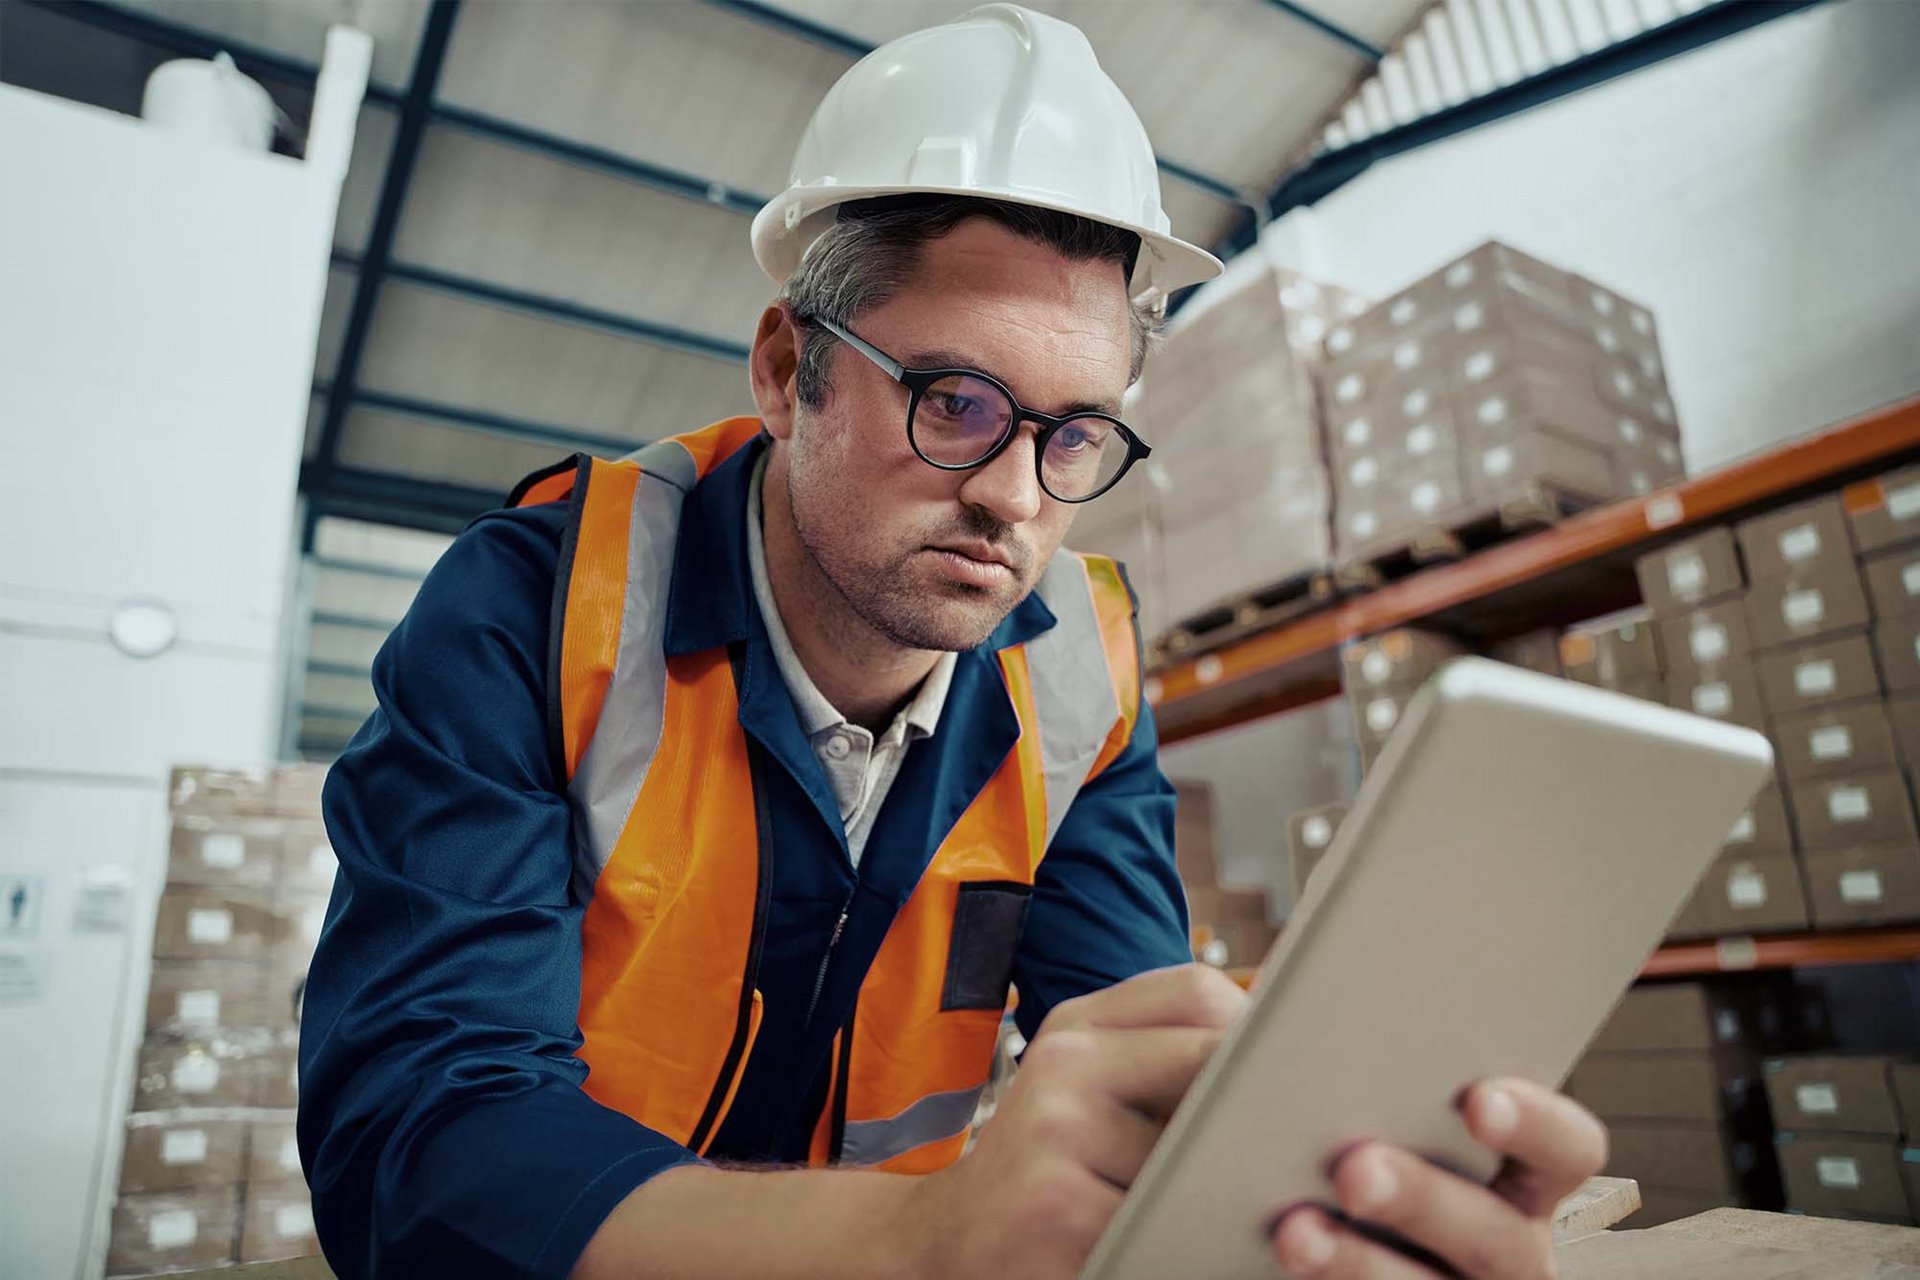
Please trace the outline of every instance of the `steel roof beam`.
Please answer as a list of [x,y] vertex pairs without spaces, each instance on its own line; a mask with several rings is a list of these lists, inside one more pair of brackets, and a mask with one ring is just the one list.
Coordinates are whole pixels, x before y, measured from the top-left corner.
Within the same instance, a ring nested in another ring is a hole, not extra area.
[[1385,56],[1386,50],[1341,26],[1295,0],[1265,0],[1270,6],[1365,58],[1372,63],[1377,63]]

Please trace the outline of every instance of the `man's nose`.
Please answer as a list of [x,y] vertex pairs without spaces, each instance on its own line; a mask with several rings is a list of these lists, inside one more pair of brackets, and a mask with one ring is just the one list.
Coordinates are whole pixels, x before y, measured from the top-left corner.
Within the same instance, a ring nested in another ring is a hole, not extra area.
[[989,512],[1006,524],[1021,524],[1038,516],[1046,496],[1039,484],[1035,460],[1035,432],[1028,426],[1023,426],[1006,448],[989,463],[968,473],[959,491],[962,500]]

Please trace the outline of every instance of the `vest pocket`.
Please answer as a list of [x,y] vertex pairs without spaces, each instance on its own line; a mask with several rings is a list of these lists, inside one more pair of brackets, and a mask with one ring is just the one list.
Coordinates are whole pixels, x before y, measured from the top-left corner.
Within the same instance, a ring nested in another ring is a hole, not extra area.
[[1032,886],[1016,882],[976,882],[959,884],[950,938],[949,954],[940,1011],[1004,1009],[1009,993],[1015,957],[1030,903]]

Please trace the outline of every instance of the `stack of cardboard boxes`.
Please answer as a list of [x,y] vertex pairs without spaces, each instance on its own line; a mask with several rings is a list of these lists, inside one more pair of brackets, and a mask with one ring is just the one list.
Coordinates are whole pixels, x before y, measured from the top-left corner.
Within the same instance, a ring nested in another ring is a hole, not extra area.
[[1459,527],[1520,502],[1591,505],[1652,489],[1683,476],[1678,429],[1651,313],[1607,289],[1498,243],[1488,243],[1329,332],[1327,339],[1328,441],[1335,476],[1336,560],[1361,563],[1398,551],[1426,530]]
[[1296,905],[1303,899],[1307,883],[1314,870],[1326,856],[1340,827],[1348,815],[1351,807],[1344,803],[1336,803],[1293,813],[1288,820],[1288,843],[1293,901]]
[[127,1123],[107,1267],[108,1275],[132,1275],[308,1255],[319,1252],[292,1126],[296,1092],[295,1040],[301,990],[334,875],[334,858],[319,819],[319,786],[325,770],[297,765],[265,774],[182,768],[174,773],[168,878],[160,900],[132,1111]]
[[1920,1151],[1904,1145],[1920,1134],[1920,1065],[1882,1056],[1841,1056],[1772,1059],[1765,1064],[1765,1085],[1776,1131],[1775,1141],[1789,1208],[1815,1216],[1867,1220],[1914,1225],[1920,1218]]
[[1447,661],[1466,652],[1464,645],[1438,632],[1405,628],[1351,643],[1342,649],[1341,679],[1343,692],[1352,713],[1363,774],[1377,760],[1412,695]]
[[1188,901],[1194,957],[1219,967],[1242,968],[1259,964],[1279,932],[1270,920],[1268,894],[1259,888],[1228,888],[1220,883],[1215,838],[1213,795],[1208,784],[1176,780],[1176,861]]
[[1561,638],[1559,649],[1562,668],[1568,679],[1655,702],[1664,701],[1666,661],[1649,611],[1635,608],[1573,627]]
[[1365,306],[1354,296],[1263,262],[1214,292],[1168,336],[1149,364],[1128,411],[1154,452],[1148,463],[1079,514],[1071,543],[1078,549],[1106,554],[1126,562],[1142,605],[1142,630],[1149,638],[1269,587],[1322,570],[1330,559],[1330,486],[1325,459],[1317,377],[1325,333],[1336,319]]

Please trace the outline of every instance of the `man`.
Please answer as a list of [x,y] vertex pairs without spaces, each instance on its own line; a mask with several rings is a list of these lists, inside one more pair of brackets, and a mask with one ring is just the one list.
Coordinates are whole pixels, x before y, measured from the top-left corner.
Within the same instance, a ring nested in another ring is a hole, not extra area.
[[[755,220],[754,249],[785,290],[759,321],[749,369],[759,418],[724,422],[613,463],[576,459],[536,478],[452,545],[375,664],[380,707],[332,772],[325,808],[343,870],[307,988],[300,1133],[323,1243],[342,1276],[1071,1278],[1077,1272],[1175,1105],[1246,997],[1220,974],[1192,966],[1171,846],[1173,806],[1140,687],[1130,596],[1115,565],[1058,550],[1077,506],[1123,480],[1145,447],[1113,416],[1144,355],[1153,299],[1218,267],[1167,232],[1147,139],[1076,29],[1011,6],[995,6],[887,46],[853,68],[822,104],[796,161],[794,186]],[[1465,1094],[1468,1129],[1511,1163],[1487,1190],[1377,1143],[1335,1154],[1340,1209],[1396,1231],[1464,1274],[1498,1280],[1548,1274],[1551,1206],[1602,1161],[1598,1123],[1542,1088],[1503,1080]],[[1278,1226],[1276,1258],[1300,1276],[1396,1277],[1432,1274],[1309,1206]],[[995,1117],[961,1155],[1011,987],[1030,1049]]]

